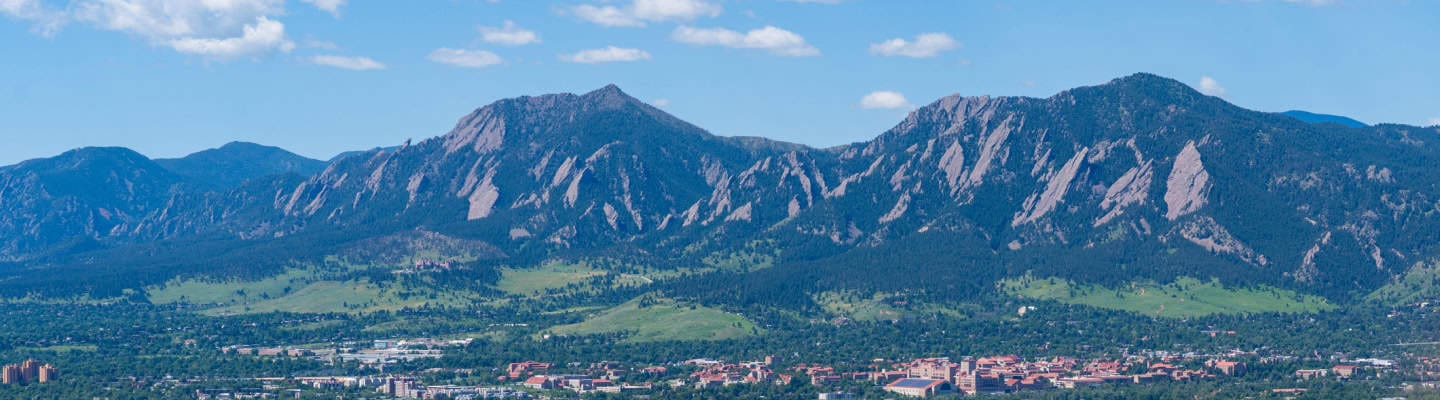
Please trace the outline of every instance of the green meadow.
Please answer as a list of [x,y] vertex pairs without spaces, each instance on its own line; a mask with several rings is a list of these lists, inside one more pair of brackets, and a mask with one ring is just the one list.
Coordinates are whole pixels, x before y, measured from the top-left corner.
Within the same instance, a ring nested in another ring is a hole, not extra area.
[[646,303],[643,296],[620,305],[593,314],[580,323],[553,327],[546,332],[561,335],[573,335],[627,333],[627,342],[722,340],[751,336],[761,333],[754,323],[742,316],[717,309],[663,299],[652,299]]
[[1080,284],[1057,278],[1035,278],[1027,277],[1003,280],[998,284],[1002,290],[1017,297],[1055,301],[1137,313],[1159,317],[1178,318],[1216,314],[1279,313],[1306,313],[1330,310],[1336,307],[1322,298],[1271,287],[1240,288],[1226,287],[1215,281],[1205,281],[1184,277],[1167,284],[1151,282],[1135,282],[1121,288],[1108,288],[1096,285]]

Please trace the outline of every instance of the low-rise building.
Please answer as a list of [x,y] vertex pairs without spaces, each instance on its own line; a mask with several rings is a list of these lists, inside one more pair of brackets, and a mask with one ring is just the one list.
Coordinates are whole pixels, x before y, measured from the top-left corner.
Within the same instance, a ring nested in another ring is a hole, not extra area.
[[907,396],[924,398],[934,396],[954,393],[956,390],[954,385],[950,381],[937,379],[915,378],[901,378],[885,386],[884,390],[894,393]]
[[1321,377],[1325,377],[1329,375],[1329,370],[1323,369],[1300,369],[1295,372],[1295,376],[1300,379],[1307,379],[1305,380]]

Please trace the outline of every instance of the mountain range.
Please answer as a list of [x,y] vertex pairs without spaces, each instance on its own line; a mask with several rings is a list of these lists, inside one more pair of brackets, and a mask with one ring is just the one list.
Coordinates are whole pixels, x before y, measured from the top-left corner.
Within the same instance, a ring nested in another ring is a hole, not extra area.
[[773,254],[773,267],[718,272],[711,278],[739,285],[715,290],[768,291],[912,287],[921,291],[992,287],[1001,278],[1035,274],[1105,284],[1137,279],[1168,281],[1184,276],[1285,287],[1342,301],[1358,299],[1436,261],[1440,247],[1440,129],[1389,124],[1359,125],[1247,110],[1164,77],[1141,73],[1040,98],[949,95],[919,108],[873,140],[824,149],[766,139],[716,136],[609,86],[582,95],[557,94],[499,100],[460,118],[452,130],[434,138],[315,161],[272,147],[235,143],[179,159],[153,160],[124,148],[87,148],[0,168],[0,261],[0,295],[113,295],[183,275],[265,274],[296,260],[323,257],[348,246],[417,230],[486,244],[488,258],[514,266],[560,257],[611,257],[663,267],[702,263],[705,258],[739,254]]

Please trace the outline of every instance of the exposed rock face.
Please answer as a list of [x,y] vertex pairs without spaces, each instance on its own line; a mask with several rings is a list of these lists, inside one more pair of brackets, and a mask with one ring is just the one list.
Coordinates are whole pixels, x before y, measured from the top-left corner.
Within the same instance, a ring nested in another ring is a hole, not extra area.
[[505,120],[494,115],[492,109],[482,108],[459,122],[452,132],[445,136],[445,148],[448,153],[456,152],[469,145],[472,151],[483,154],[501,148],[504,142],[505,132]]
[[1077,153],[1051,178],[1043,192],[1033,195],[1027,199],[1021,213],[1016,216],[1010,225],[1017,226],[1031,222],[1044,216],[1055,209],[1062,201],[1077,173],[1084,162],[1090,148],[1084,148]]
[[469,206],[467,214],[467,220],[474,220],[484,218],[490,216],[493,211],[494,207],[500,196],[499,190],[493,183],[495,170],[488,171],[479,185],[468,197]]
[[1104,197],[1100,204],[1101,208],[1107,210],[1106,214],[1095,221],[1094,226],[1104,225],[1124,213],[1126,208],[1133,205],[1141,205],[1147,202],[1149,189],[1152,183],[1153,175],[1152,162],[1142,160],[1141,164],[1128,170],[1107,189]]
[[1002,147],[1011,133],[1010,125],[1014,117],[1007,117],[997,128],[985,135],[976,163],[969,176],[962,186],[961,191],[978,185],[983,182],[984,177],[1000,154]]
[[1178,229],[1179,236],[1211,252],[1233,255],[1247,263],[1262,265],[1268,264],[1268,259],[1241,241],[1213,219],[1208,217],[1201,217],[1183,223]]
[[[948,96],[919,109],[874,140],[830,149],[814,149],[755,138],[719,138],[632,98],[612,86],[582,95],[562,94],[500,100],[464,116],[447,134],[415,143],[340,157],[315,174],[252,180],[231,190],[192,190],[182,179],[137,154],[87,158],[68,153],[53,159],[0,168],[0,260],[28,259],[78,239],[103,247],[191,237],[280,238],[328,229],[348,231],[393,221],[397,228],[448,227],[503,248],[602,250],[617,244],[634,244],[660,260],[721,250],[760,240],[837,253],[924,237],[955,235],[976,241],[985,265],[1026,262],[1064,264],[1044,256],[1091,260],[1106,250],[1115,263],[1168,264],[1207,258],[1207,266],[1258,279],[1337,290],[1385,281],[1394,266],[1434,257],[1433,232],[1439,231],[1440,173],[1427,166],[1440,163],[1440,131],[1394,125],[1345,129],[1240,109],[1167,79],[1140,74],[1097,86],[1077,88],[1046,98]],[[1045,265],[1004,265],[1023,271]]]
[[1210,185],[1210,177],[1201,160],[1200,155],[1193,141],[1187,143],[1181,152],[1176,156],[1173,167],[1167,181],[1167,190],[1164,197],[1167,208],[1165,217],[1172,221],[1182,216],[1195,212],[1206,204]]
[[1333,233],[1327,231],[1312,247],[1305,252],[1301,265],[1293,274],[1293,278],[1299,281],[1308,282],[1314,279],[1318,276],[1319,272],[1316,267],[1316,258],[1323,246],[1329,245]]

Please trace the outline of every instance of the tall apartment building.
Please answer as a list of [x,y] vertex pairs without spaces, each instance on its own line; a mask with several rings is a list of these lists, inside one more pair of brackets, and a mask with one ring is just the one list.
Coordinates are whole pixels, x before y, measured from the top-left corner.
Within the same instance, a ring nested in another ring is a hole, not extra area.
[[47,383],[57,381],[59,378],[59,370],[50,364],[45,364],[39,368],[38,379],[38,383]]
[[8,365],[4,365],[2,370],[0,370],[0,384],[11,385],[16,385],[22,383],[21,369],[19,365],[12,364]]
[[37,360],[29,359],[20,364],[21,370],[20,369],[21,379],[25,382],[37,382],[40,368],[40,364]]
[[21,363],[4,365],[0,370],[0,384],[9,385],[17,385],[31,383],[44,383],[56,381],[59,377],[59,370],[50,364],[41,365],[39,361],[31,359]]

